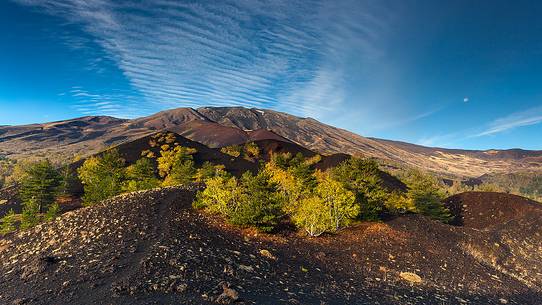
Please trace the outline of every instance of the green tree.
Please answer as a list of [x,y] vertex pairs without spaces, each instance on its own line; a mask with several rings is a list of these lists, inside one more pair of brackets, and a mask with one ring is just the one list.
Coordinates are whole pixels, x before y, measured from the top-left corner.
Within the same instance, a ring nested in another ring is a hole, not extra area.
[[390,193],[384,188],[378,164],[375,160],[367,159],[352,158],[343,162],[331,171],[334,179],[344,184],[348,190],[352,191],[356,196],[356,202],[360,205],[361,209],[360,216],[365,219],[372,220],[377,220],[385,210],[385,204]]
[[236,158],[240,156],[242,153],[243,149],[241,146],[237,145],[233,145],[229,146],[223,147],[219,150],[223,153],[231,156]]
[[49,206],[45,214],[45,220],[48,221],[55,220],[53,219],[57,218],[60,213],[60,206],[59,204],[55,202]]
[[20,194],[23,202],[34,201],[38,208],[38,213],[40,213],[46,209],[49,205],[55,201],[61,182],[61,177],[58,172],[48,160],[39,161],[32,164],[27,168],[21,181]]
[[241,185],[243,192],[233,210],[229,212],[230,221],[235,224],[253,226],[264,232],[270,232],[275,228],[279,221],[282,214],[282,204],[280,196],[278,196],[276,183],[272,182],[270,175],[266,171],[262,171],[254,176],[251,172],[245,172],[241,178]]
[[31,199],[23,203],[23,208],[21,216],[21,223],[20,225],[21,229],[25,229],[30,228],[36,225],[40,222],[39,213],[39,205],[36,200],[32,199]]
[[162,184],[164,186],[187,185],[193,182],[196,171],[194,164],[194,161],[190,160],[183,161],[179,160],[174,163],[170,170],[169,174],[165,178]]
[[193,161],[193,154],[197,153],[197,149],[185,147],[177,146],[173,149],[164,151],[163,149],[160,153],[162,155],[157,159],[158,165],[159,175],[164,178],[168,176],[172,170],[173,167],[183,163],[187,161]]
[[59,190],[59,194],[62,195],[67,196],[71,194],[72,187],[76,180],[77,179],[71,167],[67,164],[63,166],[58,170],[61,179],[60,181]]
[[78,170],[78,175],[84,187],[83,201],[87,204],[95,203],[114,196],[121,193],[122,189],[122,183],[124,179],[124,167],[125,161],[116,149],[105,151],[101,156],[88,158]]
[[16,230],[15,219],[16,214],[15,213],[13,209],[10,209],[6,215],[4,215],[0,221],[0,234],[6,234]]
[[198,168],[194,177],[197,182],[203,182],[207,180],[216,176],[224,175],[225,173],[225,169],[224,165],[215,165],[210,162],[207,161],[203,163],[203,165],[199,168]]
[[445,196],[444,193],[439,186],[438,180],[430,175],[421,172],[412,170],[407,177],[406,182],[409,189],[407,195],[412,204],[415,208],[416,212],[430,217],[443,222],[448,222],[453,218],[448,208],[445,207],[442,202]]
[[138,160],[133,164],[126,168],[126,180],[123,184],[123,191],[130,192],[134,191],[151,189],[160,186],[160,181],[156,178],[154,165],[152,161],[148,158],[145,157]]

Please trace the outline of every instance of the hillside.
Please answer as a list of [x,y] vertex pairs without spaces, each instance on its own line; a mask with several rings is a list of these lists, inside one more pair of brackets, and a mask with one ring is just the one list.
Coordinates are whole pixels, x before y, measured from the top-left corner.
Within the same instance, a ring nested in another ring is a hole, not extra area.
[[123,120],[106,117],[89,117],[52,123],[21,126],[10,126],[0,127],[0,154],[13,158],[22,158],[32,155],[65,158],[70,158],[75,154],[87,155],[98,152],[106,146],[131,141],[164,129],[171,130],[192,140],[214,148],[253,141],[271,139],[283,141],[290,141],[321,154],[332,154],[339,153],[368,156],[401,164],[420,168],[449,176],[476,177],[489,173],[504,173],[517,171],[536,172],[542,171],[542,151],[506,150],[473,151],[432,148],[394,141],[366,138],[347,131],[321,123],[311,118],[302,118],[270,110],[248,109],[240,107],[206,107],[197,109],[181,108],[160,112],[152,116],[131,120]]
[[[542,280],[534,260],[540,261],[541,236],[535,232],[542,218],[541,208],[533,210],[530,215],[497,230],[480,231],[469,227],[456,227],[436,222],[414,215],[400,217],[384,223],[360,223],[333,235],[312,239],[288,231],[272,236],[232,227],[221,220],[190,208],[195,190],[191,188],[168,188],[122,195],[93,206],[70,212],[53,221],[22,232],[12,234],[0,240],[0,273],[0,303],[5,304],[177,304],[227,304],[237,300],[239,304],[533,304],[538,304],[542,291]],[[520,245],[511,245],[509,238],[512,233]]]

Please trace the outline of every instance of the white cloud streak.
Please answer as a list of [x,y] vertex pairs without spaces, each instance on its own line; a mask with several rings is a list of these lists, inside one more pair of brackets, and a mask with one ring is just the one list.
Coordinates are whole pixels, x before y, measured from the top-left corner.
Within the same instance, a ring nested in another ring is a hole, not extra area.
[[530,109],[510,114],[510,115],[497,119],[490,123],[486,129],[474,135],[473,137],[478,137],[494,135],[500,133],[517,128],[527,126],[534,125],[542,123],[542,106],[538,106]]
[[[279,109],[301,115],[310,115],[318,118],[345,103],[347,95],[345,70],[353,56],[362,62],[374,60],[380,56],[379,38],[385,29],[385,24],[375,6],[363,1],[265,1],[241,0],[198,2],[163,0],[149,1],[64,0],[13,0],[21,4],[34,7],[80,26],[107,55],[107,59],[114,62],[137,94],[111,92],[93,93],[84,91],[71,93],[80,101],[74,107],[84,113],[90,113],[93,109],[109,113],[124,111],[129,107],[141,109],[140,104],[145,103],[154,110],[175,107],[195,107],[207,105],[238,105]],[[75,48],[83,48],[87,41],[68,36],[65,42]],[[93,70],[100,71],[101,57],[89,62]]]

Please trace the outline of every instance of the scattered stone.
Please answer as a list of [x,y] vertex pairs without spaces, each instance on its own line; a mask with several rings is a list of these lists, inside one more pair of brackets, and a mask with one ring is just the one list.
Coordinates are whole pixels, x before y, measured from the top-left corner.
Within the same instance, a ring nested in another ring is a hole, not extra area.
[[230,287],[229,283],[223,282],[218,286],[221,286],[223,290],[222,294],[219,295],[216,300],[216,303],[223,304],[230,304],[235,302],[239,299],[239,295],[237,291],[231,288]]
[[401,272],[399,275],[402,279],[412,284],[419,284],[423,282],[422,278],[418,275],[414,273],[408,272]]
[[273,256],[271,252],[265,249],[261,249],[263,250],[260,250],[260,254],[263,256],[273,260],[276,260],[277,259],[274,255]]

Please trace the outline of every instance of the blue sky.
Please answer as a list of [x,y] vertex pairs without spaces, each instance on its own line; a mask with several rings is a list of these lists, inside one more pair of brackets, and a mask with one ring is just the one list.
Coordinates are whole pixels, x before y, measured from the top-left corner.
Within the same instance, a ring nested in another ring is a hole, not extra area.
[[148,115],[168,108],[210,106],[241,106],[273,109],[316,119],[367,136],[385,138],[432,146],[475,149],[508,148],[542,149],[542,7],[539,1],[317,1],[266,1],[244,0],[213,1],[43,0],[0,1],[0,124],[19,124],[57,120],[89,115],[109,115],[128,118]]

